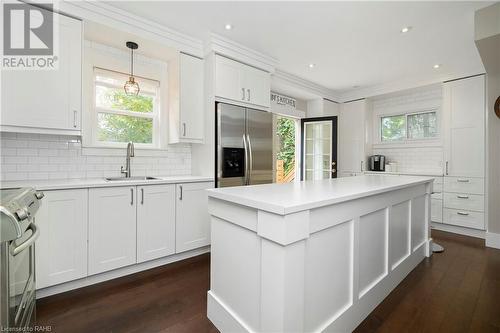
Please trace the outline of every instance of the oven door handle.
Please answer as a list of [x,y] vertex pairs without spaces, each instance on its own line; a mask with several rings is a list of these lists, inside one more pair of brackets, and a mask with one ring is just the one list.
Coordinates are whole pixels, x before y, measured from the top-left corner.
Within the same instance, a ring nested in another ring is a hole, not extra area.
[[15,256],[22,252],[33,244],[39,236],[40,232],[37,226],[33,223],[32,223],[27,227],[32,231],[32,235],[25,241],[19,245],[10,249],[10,251],[12,256]]

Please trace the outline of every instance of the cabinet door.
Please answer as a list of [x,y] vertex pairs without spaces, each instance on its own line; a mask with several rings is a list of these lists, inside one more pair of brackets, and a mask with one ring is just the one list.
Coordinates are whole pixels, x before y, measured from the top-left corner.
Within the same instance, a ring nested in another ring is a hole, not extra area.
[[138,187],[137,220],[137,262],[142,262],[166,256],[175,253],[175,185],[151,185]]
[[339,146],[338,169],[342,172],[361,172],[366,171],[365,158],[365,101],[362,100],[343,104],[339,116]]
[[454,176],[484,177],[485,143],[485,130],[484,126],[485,110],[485,88],[484,75],[471,78],[445,83],[444,88],[444,95],[445,125],[446,129],[445,142],[446,149],[445,150],[445,174]]
[[136,263],[136,191],[135,187],[113,187],[109,188],[89,189],[89,274],[96,274]]
[[270,107],[270,75],[269,73],[246,65],[242,65],[241,86],[245,91],[245,102],[252,104],[266,107]]
[[216,84],[215,92],[215,96],[242,102],[245,101],[246,94],[241,85],[241,68],[242,64],[224,57],[217,55],[215,59],[215,86]]
[[84,189],[72,190],[46,191],[36,218],[36,223],[40,229],[40,236],[36,242],[36,272],[37,288],[43,288],[69,281],[78,279],[87,276],[87,236],[88,190]]
[[206,182],[202,183],[198,183],[178,184],[176,189],[177,193],[176,208],[176,253],[185,251],[208,245],[210,244],[210,218],[208,212],[208,197],[205,189],[214,188],[214,182]]
[[179,131],[184,142],[191,140],[203,141],[204,137],[204,76],[204,69],[203,60],[198,58],[180,53],[180,127]]
[[82,22],[59,14],[59,45],[58,66],[57,70],[22,70],[12,71],[2,70],[1,80],[2,110],[2,125],[61,130],[80,130],[81,122],[81,80]]

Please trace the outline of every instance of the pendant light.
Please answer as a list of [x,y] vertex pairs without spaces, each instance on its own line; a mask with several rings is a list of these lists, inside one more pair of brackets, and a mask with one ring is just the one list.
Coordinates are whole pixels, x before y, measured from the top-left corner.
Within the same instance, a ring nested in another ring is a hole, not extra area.
[[134,50],[138,49],[138,44],[134,42],[128,41],[127,43],[126,41],[126,45],[131,51],[131,70],[129,80],[125,82],[124,89],[126,94],[132,96],[137,96],[140,90],[139,84],[136,82],[133,73],[134,58],[133,55]]

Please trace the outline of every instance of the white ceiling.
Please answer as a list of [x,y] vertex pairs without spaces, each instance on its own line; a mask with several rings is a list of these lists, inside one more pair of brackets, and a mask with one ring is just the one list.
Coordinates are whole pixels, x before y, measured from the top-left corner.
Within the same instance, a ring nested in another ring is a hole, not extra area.
[[[340,92],[352,90],[354,85],[363,88],[396,82],[413,78],[425,81],[441,80],[456,76],[485,72],[474,42],[474,10],[487,6],[490,2],[272,2],[213,2],[113,1],[106,3],[205,41],[211,32],[221,35],[277,59],[279,69]],[[405,26],[413,26],[409,33],[403,34],[399,31]],[[235,27],[230,31],[223,29],[227,22]],[[433,69],[433,65],[438,63],[442,65],[438,70]],[[309,69],[308,63],[315,63],[314,69]]]

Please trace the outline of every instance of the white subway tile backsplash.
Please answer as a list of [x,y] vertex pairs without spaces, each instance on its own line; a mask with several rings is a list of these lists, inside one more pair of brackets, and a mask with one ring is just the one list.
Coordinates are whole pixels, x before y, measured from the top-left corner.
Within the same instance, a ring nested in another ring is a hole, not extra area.
[[[0,133],[1,144],[0,155],[0,179],[5,181],[16,180],[39,179],[92,178],[110,176],[120,176],[120,167],[125,165],[125,149],[123,149],[123,156],[102,156],[82,155],[81,143],[74,137],[67,136],[17,133]],[[132,172],[136,175],[166,176],[177,175],[191,175],[191,147],[187,145],[172,145],[165,151],[156,151],[150,156],[144,156],[148,153],[141,151],[131,160],[132,166]]]

